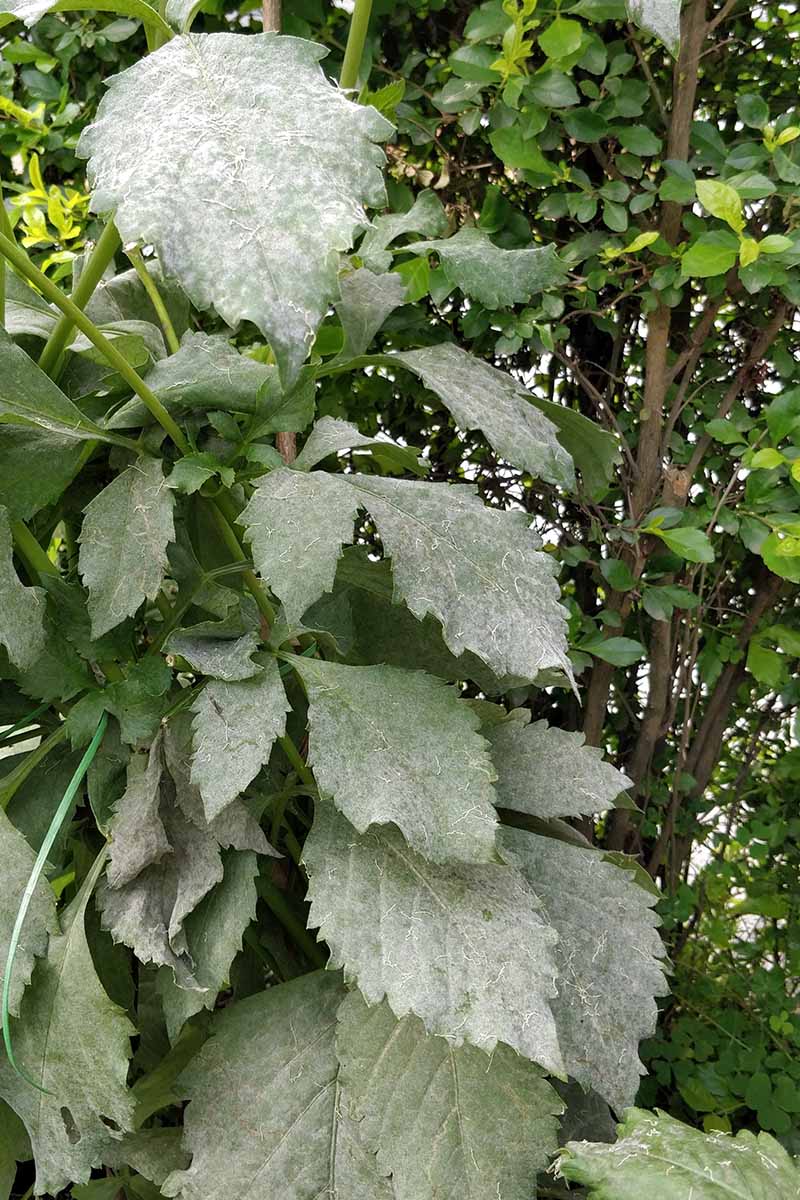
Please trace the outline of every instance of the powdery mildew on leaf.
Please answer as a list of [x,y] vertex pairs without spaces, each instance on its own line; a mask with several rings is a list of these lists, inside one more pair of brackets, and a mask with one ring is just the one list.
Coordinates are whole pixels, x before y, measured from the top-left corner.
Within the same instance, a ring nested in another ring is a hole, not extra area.
[[326,416],[316,422],[293,466],[295,470],[309,470],[328,455],[358,448],[391,448],[410,456],[412,464],[415,457],[415,452],[386,437],[377,438],[362,435],[354,424],[340,419]]
[[639,1041],[655,1032],[657,1009],[654,997],[666,993],[662,962],[664,951],[657,929],[660,920],[652,910],[656,898],[637,884],[629,872],[603,860],[601,854],[521,830],[502,827],[502,840],[540,901],[544,914],[559,936],[554,952],[558,968],[558,995],[550,1002],[556,1021],[559,1042],[569,1074],[604,1097],[619,1112],[634,1101],[643,1069],[638,1058]]
[[200,308],[214,307],[229,326],[251,319],[269,340],[285,377],[296,376],[329,303],[337,294],[338,252],[348,249],[358,228],[368,224],[363,205],[379,207],[385,202],[381,151],[374,143],[388,137],[393,127],[372,108],[354,104],[326,80],[318,66],[325,49],[298,38],[217,33],[180,35],[112,80],[93,124],[82,133],[79,151],[88,158],[94,212],[112,211],[124,242],[142,239],[154,243],[166,272],[177,277],[192,301]]
[[[3,869],[3,884],[0,890],[0,986],[3,979],[11,935],[18,911],[20,899],[29,880],[36,856],[24,836],[14,826],[4,811],[0,807],[0,859]],[[33,895],[17,948],[9,1001],[9,1010],[13,1016],[18,1016],[23,993],[30,980],[36,958],[45,954],[48,946],[48,935],[56,933],[58,929],[53,891],[45,879],[40,879]]]
[[359,1125],[361,1137],[377,1155],[379,1165],[391,1176],[396,1200],[423,1200],[434,1195],[439,1200],[530,1200],[534,1180],[557,1148],[558,1115],[564,1105],[538,1068],[502,1044],[489,1057],[472,1046],[453,1047],[445,1038],[427,1036],[421,1020],[410,1015],[398,1022],[385,1002],[370,1009],[356,990],[341,1005],[337,1041],[344,1095]]
[[544,819],[592,814],[613,807],[615,799],[633,782],[604,759],[599,748],[587,745],[583,734],[549,726],[545,720],[526,725],[529,711],[520,719],[517,709],[505,720],[487,723],[482,730],[492,748],[492,756],[497,772],[496,790],[500,806]]
[[274,470],[260,483],[240,519],[251,547],[256,568],[282,602],[289,622],[298,622],[307,608],[325,592],[332,589],[342,544],[353,541],[354,526],[359,500],[344,489],[340,478],[320,472],[305,473],[288,469]]
[[641,28],[651,33],[664,44],[673,56],[677,56],[680,40],[680,22],[681,0],[626,0],[628,12],[631,20]]
[[304,859],[309,873],[310,927],[317,927],[331,949],[333,965],[342,966],[372,1005],[386,997],[397,1018],[415,1012],[429,1032],[447,1037],[457,1046],[466,1041],[490,1052],[500,1040],[558,1075],[564,1070],[549,1002],[555,995],[554,931],[540,916],[537,898],[514,867],[490,864],[431,864],[409,848],[398,831],[387,828],[359,835],[330,803],[317,804],[314,824],[305,844]]
[[493,768],[484,739],[478,733],[479,720],[453,689],[432,676],[385,666],[352,667],[308,658],[295,658],[294,665],[305,683],[309,700],[309,759],[319,784],[361,834],[375,824],[396,824],[409,845],[431,862],[496,862]]
[[224,856],[224,873],[221,881],[185,920],[184,931],[189,955],[193,964],[193,975],[202,991],[182,989],[175,982],[173,974],[166,966],[159,971],[158,985],[170,1038],[173,1042],[187,1019],[203,1008],[212,1009],[220,992],[228,980],[231,964],[241,948],[244,931],[256,915],[257,895],[255,880],[258,873],[258,861],[255,852],[228,850]]
[[339,283],[340,289],[340,299],[334,304],[344,331],[344,343],[341,358],[353,357],[363,354],[390,313],[405,302],[406,286],[401,276],[396,273],[377,275],[364,267],[341,276]]
[[403,249],[414,254],[436,253],[441,261],[448,280],[465,294],[491,309],[503,308],[526,302],[532,295],[564,283],[568,270],[558,257],[554,245],[525,249],[508,250],[497,247],[485,233],[474,227],[464,227],[448,239],[414,242]]
[[566,653],[566,614],[560,603],[553,560],[538,550],[539,538],[530,528],[530,518],[520,512],[491,510],[483,504],[471,486],[433,484],[351,474],[340,479],[358,492],[360,502],[374,518],[387,555],[391,555],[395,593],[420,620],[429,612],[441,622],[446,643],[456,656],[468,649],[484,660],[496,674],[534,680],[538,671],[557,666],[572,680],[571,668]]
[[80,537],[79,571],[89,591],[88,607],[92,622],[92,637],[99,637],[136,612],[145,599],[154,599],[160,588],[168,563],[166,549],[175,537],[173,518],[174,495],[166,483],[160,458],[142,457],[113,480],[87,505]]
[[214,1034],[182,1075],[182,1082],[190,1099],[185,1118],[185,1143],[193,1155],[190,1169],[170,1175],[162,1186],[163,1195],[184,1200],[228,1200],[233,1195],[246,1200],[280,1196],[281,1200],[390,1200],[391,1194],[379,1179],[374,1157],[351,1153],[357,1132],[352,1124],[343,1130],[335,1047],[336,1013],[344,994],[339,974],[318,972],[269,989],[217,1014]]
[[432,190],[427,189],[419,193],[411,209],[404,213],[389,213],[375,217],[371,228],[367,230],[357,251],[366,268],[376,272],[385,272],[391,268],[393,255],[386,248],[399,237],[411,233],[421,234],[427,237],[440,237],[446,232],[448,224],[447,216],[440,200]]
[[141,754],[133,754],[128,764],[126,790],[116,805],[110,826],[110,854],[106,877],[110,887],[119,888],[135,879],[145,868],[160,861],[172,851],[160,813],[162,797],[162,778],[164,770],[162,739],[160,732],[150,747],[147,759]]
[[526,399],[526,392],[516,380],[453,344],[444,344],[395,354],[391,356],[419,376],[426,387],[437,394],[463,430],[481,429],[496,452],[509,462],[530,472],[532,476],[571,489],[575,483],[573,464],[570,456],[558,441],[556,427]]
[[663,1200],[771,1200],[796,1200],[800,1195],[800,1173],[786,1150],[765,1131],[756,1135],[744,1129],[736,1137],[723,1133],[704,1134],[659,1111],[654,1114],[631,1108],[618,1128],[618,1141],[614,1144],[570,1142],[559,1159],[559,1170],[563,1177],[588,1187],[591,1200],[638,1200],[647,1195]]
[[36,1164],[35,1192],[55,1195],[72,1182],[87,1183],[92,1168],[103,1163],[106,1151],[120,1131],[132,1128],[134,1102],[126,1086],[130,1049],[129,1038],[136,1032],[123,1011],[109,999],[96,974],[84,929],[86,907],[105,859],[102,854],[62,919],[63,932],[51,939],[46,960],[42,960],[23,1000],[20,1020],[13,1025],[15,1056],[35,1081],[52,1094],[41,1093],[15,1074],[5,1056],[0,1063],[0,1096],[16,1111],[28,1130]]
[[275,739],[284,733],[289,706],[280,676],[277,659],[265,655],[262,659],[263,672],[253,679],[237,682],[212,681],[200,692],[191,709],[194,716],[192,744],[191,782],[200,790],[206,816],[210,821],[230,804],[251,782],[269,758]]
[[24,586],[17,575],[13,561],[13,539],[7,510],[0,505],[0,646],[5,647],[11,662],[21,670],[26,671],[36,662],[45,647],[45,594],[42,588]]
[[102,428],[86,417],[81,411],[9,336],[0,326],[0,421],[20,422],[75,439],[95,439],[108,440]]

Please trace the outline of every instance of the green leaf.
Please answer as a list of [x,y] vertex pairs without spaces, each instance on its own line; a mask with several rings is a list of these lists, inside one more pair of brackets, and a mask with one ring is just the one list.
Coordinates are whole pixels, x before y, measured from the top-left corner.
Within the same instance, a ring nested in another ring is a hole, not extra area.
[[756,93],[747,93],[736,97],[736,107],[738,115],[744,124],[762,130],[769,120],[769,108],[765,100]]
[[736,238],[726,231],[716,230],[701,235],[681,257],[681,270],[685,276],[702,278],[725,274],[736,262],[739,250],[739,244]]
[[[210,409],[221,408],[228,412],[239,412],[254,416],[260,409],[259,392],[262,387],[279,388],[276,368],[259,363],[237,351],[224,336],[193,332],[185,334],[180,347],[175,353],[156,363],[147,375],[147,384],[172,416],[198,410],[204,413]],[[131,428],[152,423],[153,418],[140,400],[135,397],[122,406],[109,420],[110,428]]]
[[781,452],[771,447],[766,447],[755,452],[747,462],[747,466],[751,469],[773,469],[783,465],[787,461]]
[[528,724],[529,710],[514,710],[507,720],[486,724],[481,731],[489,741],[497,773],[496,788],[498,806],[544,819],[587,815],[613,807],[616,799],[633,782],[603,759],[600,748],[584,744],[584,734],[549,726],[544,720]]
[[[11,935],[22,895],[30,877],[36,856],[24,837],[13,825],[4,811],[0,807],[0,860],[3,864],[3,884],[0,897],[0,983],[6,966]],[[48,936],[58,931],[54,895],[46,880],[40,877],[34,893],[17,947],[9,1001],[9,1012],[18,1018],[24,990],[30,981],[36,957],[40,957],[47,952]]]
[[654,997],[667,992],[661,962],[665,952],[656,929],[660,919],[651,911],[657,899],[638,885],[627,871],[605,861],[596,850],[586,850],[528,832],[503,827],[502,842],[540,900],[546,918],[559,935],[554,952],[559,973],[558,993],[551,1003],[557,1026],[559,1042],[569,1074],[605,1098],[615,1109],[622,1110],[635,1098],[644,1069],[638,1061],[638,1041],[655,1033],[657,1009]]
[[29,357],[24,351],[13,342],[6,331],[0,326],[0,423],[11,423],[37,427],[50,433],[75,440],[95,439],[113,443],[119,440],[87,417]]
[[202,690],[192,706],[193,720],[191,781],[200,790],[207,819],[211,820],[241,794],[268,761],[275,739],[284,734],[289,707],[281,680],[277,661],[272,655],[264,655],[260,661],[263,670],[256,678],[235,682],[213,681]]
[[539,37],[539,45],[544,54],[550,59],[558,60],[573,54],[580,48],[583,35],[583,28],[579,22],[567,18],[557,17]]
[[122,1010],[110,1001],[96,974],[84,928],[86,908],[106,856],[101,853],[62,920],[62,933],[51,938],[46,959],[42,960],[22,1003],[21,1017],[12,1030],[17,1059],[48,1094],[43,1093],[15,1075],[7,1060],[0,1061],[0,1094],[23,1121],[30,1137],[36,1165],[36,1192],[56,1194],[72,1182],[87,1183],[92,1168],[101,1164],[114,1139],[112,1128],[132,1129],[133,1100],[126,1086],[130,1038],[135,1031]]
[[414,850],[432,862],[497,862],[493,779],[495,774],[485,741],[478,733],[479,719],[451,687],[430,675],[383,666],[354,667],[295,656],[292,664],[304,681],[309,701],[309,758],[319,785],[361,834],[375,824],[394,824]]
[[342,544],[353,541],[355,519],[359,501],[344,490],[340,478],[322,473],[284,469],[274,471],[258,483],[254,495],[242,513],[240,519],[251,547],[256,568],[282,602],[289,622],[298,622],[307,608],[325,592],[332,588]]
[[581,108],[567,111],[561,119],[568,134],[577,141],[589,143],[597,142],[608,134],[608,123],[600,114],[591,109],[585,108]]
[[[113,212],[123,241],[153,242],[167,273],[177,277],[190,299],[200,308],[213,307],[234,328],[243,318],[254,322],[270,341],[284,378],[296,378],[329,302],[337,295],[337,251],[348,249],[359,226],[366,223],[362,205],[382,206],[385,194],[381,173],[382,153],[373,143],[387,138],[393,127],[372,108],[355,105],[327,81],[317,65],[324,49],[296,38],[221,33],[179,36],[111,80],[94,122],[82,134],[78,150],[88,158],[94,211]],[[203,131],[204,153],[196,155],[196,131]],[[227,85],[233,76],[243,85],[235,90]],[[286,79],[292,79],[291,98],[287,99]]]
[[159,591],[167,566],[166,548],[174,539],[173,508],[174,496],[165,483],[161,459],[142,456],[95,496],[87,506],[80,536],[79,570],[89,593],[88,609],[91,617],[93,637],[99,637],[136,612],[145,599],[153,600]]
[[602,560],[600,564],[601,573],[610,586],[618,591],[627,591],[635,587],[636,582],[629,567],[623,560],[613,558]]
[[658,1200],[686,1200],[691,1193],[693,1200],[769,1200],[796,1195],[800,1181],[796,1166],[781,1145],[767,1133],[740,1132],[735,1138],[725,1133],[703,1134],[661,1112],[654,1114],[631,1108],[618,1128],[618,1140],[614,1145],[571,1142],[562,1153],[558,1166],[562,1177],[588,1187],[591,1200],[639,1200],[644,1195],[658,1196]]
[[555,933],[540,919],[537,898],[514,867],[490,864],[430,864],[408,847],[399,832],[389,828],[360,835],[330,804],[320,801],[303,855],[309,875],[310,923],[331,948],[332,965],[344,966],[346,976],[354,980],[370,1005],[386,999],[398,1018],[412,1012],[421,1018],[428,1032],[446,1037],[457,1047],[465,1041],[491,1052],[500,1040],[559,1076],[564,1072],[549,1003],[555,993],[553,955]]
[[800,583],[800,539],[792,536],[782,536],[777,532],[773,531],[764,540],[760,549],[760,553],[766,565],[773,573],[793,582]]
[[27,521],[43,508],[57,500],[73,479],[81,463],[84,447],[81,441],[55,434],[43,429],[0,422],[0,459],[3,465],[0,474],[0,506],[5,506],[11,519]]
[[746,435],[734,425],[732,421],[726,419],[714,418],[706,423],[706,432],[717,441],[725,445],[732,445],[746,443]]
[[436,346],[393,354],[384,358],[387,363],[397,362],[415,373],[430,390],[436,393],[463,430],[481,429],[496,452],[513,464],[526,470],[533,476],[569,488],[574,486],[574,474],[570,456],[559,442],[554,425],[533,406],[530,395],[513,377],[485,363],[453,344],[443,343]]
[[645,126],[638,125],[620,126],[615,132],[620,143],[625,150],[632,154],[643,157],[650,157],[659,154],[662,148],[662,141]]
[[644,30],[652,34],[662,42],[673,56],[677,57],[680,40],[680,18],[681,0],[625,0],[630,20]]
[[700,529],[685,527],[674,528],[669,530],[658,527],[649,527],[647,531],[660,539],[673,552],[688,561],[709,563],[714,561],[715,555],[712,545],[706,533]]
[[645,648],[639,641],[625,637],[613,637],[603,638],[598,635],[580,644],[579,649],[615,666],[629,666],[645,657]]
[[188,990],[177,985],[171,971],[164,966],[159,970],[158,985],[170,1040],[174,1042],[185,1022],[193,1015],[203,1009],[213,1009],[219,994],[229,980],[231,964],[242,947],[243,934],[256,915],[258,862],[256,854],[250,851],[227,850],[223,856],[223,878],[184,921],[184,929],[188,953],[193,964],[193,974],[201,990]]
[[757,639],[752,639],[748,647],[746,663],[747,669],[757,681],[772,689],[778,688],[783,680],[786,662],[784,656],[765,646]]
[[405,234],[415,233],[430,237],[441,237],[446,231],[448,226],[447,217],[440,200],[433,190],[423,190],[418,195],[412,207],[406,213],[392,213],[375,217],[371,225],[366,232],[357,252],[365,267],[377,273],[389,271],[392,265],[392,252],[385,248]]
[[17,575],[13,561],[13,539],[7,510],[0,505],[0,611],[2,615],[0,622],[0,646],[5,647],[11,662],[21,670],[26,671],[34,665],[45,647],[45,593],[41,588],[24,586]]
[[388,316],[406,301],[406,287],[402,278],[395,272],[378,276],[364,267],[339,277],[340,297],[335,307],[344,331],[345,338],[341,358],[355,357],[364,353]]
[[493,150],[506,167],[517,169],[526,170],[549,179],[555,175],[555,167],[544,158],[536,137],[526,137],[518,124],[499,128],[490,133],[489,140]]
[[326,1194],[346,1200],[392,1200],[391,1186],[380,1177],[374,1156],[363,1150],[357,1125],[348,1119],[338,1080],[339,1067],[335,1051],[336,1013],[344,994],[339,974],[317,972],[263,992],[217,1014],[214,1034],[184,1072],[181,1081],[190,1099],[185,1120],[185,1143],[193,1158],[189,1169],[169,1175],[162,1185],[162,1194],[184,1200],[228,1200],[233,1193],[245,1197],[255,1190],[287,1200],[309,1200]]
[[761,253],[772,254],[779,254],[784,252],[793,248],[794,244],[792,240],[784,235],[776,234],[765,236],[758,244]]
[[31,1156],[29,1139],[24,1126],[12,1109],[0,1101],[0,1200],[10,1200],[17,1172],[17,1162],[28,1160]]
[[369,450],[376,459],[385,459],[417,474],[424,474],[424,462],[412,448],[402,446],[387,437],[374,438],[362,435],[356,427],[348,422],[326,416],[316,422],[299,454],[292,465],[295,470],[308,470],[330,455],[349,450]]
[[714,216],[725,221],[735,232],[740,233],[744,227],[744,219],[742,201],[737,191],[729,185],[719,180],[698,180],[696,184],[696,190],[698,198],[706,210]]
[[385,1002],[369,1009],[358,991],[347,996],[340,1009],[337,1042],[344,1095],[364,1142],[376,1156],[381,1172],[391,1176],[395,1200],[418,1200],[431,1195],[457,1196],[465,1200],[482,1200],[496,1193],[506,1200],[529,1200],[535,1174],[545,1167],[557,1144],[557,1121],[563,1105],[538,1068],[500,1044],[490,1058],[471,1046],[454,1047],[443,1038],[426,1036],[422,1021],[411,1015],[398,1022]]
[[533,295],[564,283],[567,269],[559,258],[553,245],[530,249],[508,250],[497,248],[487,235],[475,227],[465,227],[446,240],[414,242],[403,249],[418,255],[434,252],[439,256],[449,280],[466,294],[491,309],[508,307],[525,302]]

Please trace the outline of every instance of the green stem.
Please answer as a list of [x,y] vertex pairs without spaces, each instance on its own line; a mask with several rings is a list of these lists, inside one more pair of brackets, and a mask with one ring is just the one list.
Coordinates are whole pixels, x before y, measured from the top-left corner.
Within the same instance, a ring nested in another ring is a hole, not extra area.
[[372,8],[372,0],[356,0],[351,20],[340,79],[340,85],[342,89],[353,89],[356,85]]
[[42,575],[58,576],[58,569],[22,521],[15,521],[10,524],[15,548],[35,584],[40,582]]
[[328,958],[319,944],[314,941],[289,906],[283,893],[269,881],[261,877],[257,882],[259,892],[272,912],[290,935],[292,939],[314,966],[321,968],[325,966]]
[[2,779],[0,783],[0,808],[5,810],[13,797],[35,769],[66,737],[66,726],[62,724],[51,734],[26,756],[25,760],[16,768]]
[[[71,297],[72,303],[83,311],[106,271],[121,243],[118,232],[113,222],[109,222],[89,255]],[[56,381],[63,370],[64,352],[74,330],[74,321],[65,314],[60,318],[45,345],[39,359],[39,366]]]
[[93,738],[70,781],[43,840],[21,900],[11,935],[4,971],[2,994],[2,1030],[5,1047],[9,1062],[15,1073],[43,1093],[48,1091],[33,1080],[15,1061],[12,1044],[10,1025],[10,991],[15,957],[24,921],[49,855],[82,781],[97,752],[107,725],[108,717],[104,711],[99,721]]
[[[211,513],[227,547],[237,562],[247,562],[247,557],[234,528],[237,518],[234,506],[226,493],[220,492],[215,499],[208,502]],[[276,613],[274,607],[267,596],[263,583],[248,566],[242,573],[243,582],[255,600],[261,613],[271,625],[275,622]]]
[[37,718],[48,710],[49,704],[43,703],[30,713],[16,721],[13,725],[3,731],[0,735],[0,741],[6,742],[8,738],[19,730],[27,730],[30,726],[36,722]]
[[127,256],[132,264],[156,312],[162,327],[169,350],[174,354],[179,350],[180,344],[167,309],[156,284],[144,261],[141,252],[137,247],[126,251]]
[[[0,233],[13,242],[14,238],[13,230],[9,216],[6,209],[3,195],[2,180],[0,180]],[[0,261],[0,325],[5,326],[6,277],[5,261]]]
[[35,285],[45,298],[56,305],[89,340],[130,386],[143,402],[153,417],[170,436],[182,454],[191,452],[188,440],[156,396],[122,355],[73,301],[69,298],[31,262],[26,253],[4,236],[0,235],[0,254],[14,266],[18,272]]
[[316,792],[317,784],[313,774],[292,740],[287,735],[279,738],[279,743],[296,773],[305,784]]

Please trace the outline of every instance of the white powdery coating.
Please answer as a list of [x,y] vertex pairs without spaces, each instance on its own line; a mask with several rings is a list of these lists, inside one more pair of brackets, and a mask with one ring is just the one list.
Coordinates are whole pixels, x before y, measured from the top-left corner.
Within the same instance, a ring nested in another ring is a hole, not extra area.
[[145,240],[154,243],[167,273],[176,276],[197,307],[214,307],[229,326],[251,319],[270,341],[286,378],[296,376],[330,300],[337,295],[338,252],[349,248],[357,229],[368,224],[363,205],[379,207],[385,202],[382,152],[372,143],[387,138],[393,127],[372,108],[354,104],[326,80],[317,64],[325,52],[321,46],[291,37],[218,33],[180,35],[112,80],[94,123],[81,134],[80,153],[88,158],[94,212],[113,211],[123,241]]
[[556,427],[530,403],[525,391],[516,380],[453,344],[444,344],[391,355],[419,376],[426,387],[437,394],[463,430],[482,430],[494,449],[509,462],[530,472],[534,478],[541,477],[552,483],[570,488],[576,486],[572,458],[558,442]]
[[525,249],[507,250],[497,247],[486,234],[474,227],[464,227],[451,237],[443,240],[413,242],[402,249],[415,254],[437,253],[442,262],[447,278],[465,293],[491,309],[502,308],[525,302],[534,294],[565,281],[567,270],[558,257],[554,245]]
[[371,825],[396,824],[410,846],[433,862],[496,862],[494,770],[485,740],[478,734],[478,717],[450,686],[433,676],[386,666],[346,666],[299,657],[293,661],[306,686],[309,700],[309,758],[320,787],[362,834]]
[[344,331],[344,342],[341,358],[354,357],[364,353],[375,335],[391,312],[404,303],[406,292],[406,284],[398,273],[376,275],[365,267],[340,277],[340,298],[335,307]]
[[379,1003],[385,996],[396,1016],[419,1015],[429,1033],[440,1034],[459,1046],[465,1041],[491,1052],[500,1040],[552,1072],[562,1075],[564,1069],[549,1001],[556,995],[553,949],[558,935],[539,915],[537,898],[514,866],[487,864],[432,864],[410,849],[398,831],[388,827],[361,835],[329,803],[319,801],[303,855],[309,873],[310,927],[317,927],[331,949],[332,965],[343,966],[347,977],[355,981],[369,1003]]
[[673,56],[677,56],[680,39],[680,20],[681,0],[627,0],[627,7],[630,19],[641,28],[653,34],[660,39]]
[[154,599],[160,588],[168,563],[166,551],[175,536],[173,517],[174,496],[165,481],[161,459],[143,457],[120,474],[90,502],[84,511],[85,516],[80,536],[79,571],[89,592],[88,607],[92,623],[92,637],[98,638],[135,613],[144,599]]
[[359,494],[360,502],[374,518],[387,555],[391,555],[395,593],[419,619],[430,613],[441,622],[446,643],[456,656],[468,649],[484,660],[497,675],[534,680],[539,671],[554,666],[572,678],[566,642],[566,613],[560,603],[553,559],[538,550],[539,541],[525,513],[488,509],[470,486],[408,481],[353,475],[340,477]]
[[543,914],[559,936],[554,955],[558,968],[558,996],[550,1001],[568,1074],[604,1097],[619,1113],[634,1100],[644,1070],[638,1059],[638,1042],[655,1032],[657,1009],[654,997],[667,992],[661,961],[665,952],[656,928],[660,920],[652,910],[656,898],[637,884],[628,871],[604,861],[601,854],[521,830],[502,827],[502,842],[541,902]]
[[26,26],[30,27],[40,20],[53,6],[56,0],[0,0],[0,13],[9,13],[13,15],[14,19],[22,21]]

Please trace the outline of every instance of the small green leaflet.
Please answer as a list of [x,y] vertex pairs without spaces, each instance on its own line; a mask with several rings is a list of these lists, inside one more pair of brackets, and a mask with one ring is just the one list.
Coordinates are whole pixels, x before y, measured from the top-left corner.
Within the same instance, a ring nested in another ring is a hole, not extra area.
[[557,1167],[564,1178],[587,1187],[590,1200],[639,1200],[648,1195],[665,1200],[753,1200],[795,1200],[800,1194],[800,1173],[786,1150],[765,1131],[756,1135],[744,1129],[735,1138],[725,1133],[702,1133],[657,1110],[656,1115],[632,1107],[618,1127],[618,1140],[613,1144],[582,1142],[570,1142],[562,1153]]
[[24,672],[33,666],[45,647],[45,593],[41,588],[27,587],[22,584],[16,573],[13,562],[13,543],[10,523],[7,510],[0,505],[0,645],[4,646],[12,663]]
[[565,1073],[549,1002],[555,994],[554,931],[541,919],[537,897],[514,867],[494,864],[432,864],[410,849],[398,831],[386,828],[360,835],[330,803],[319,801],[303,855],[309,876],[310,927],[317,927],[331,949],[333,965],[344,966],[346,979],[356,982],[369,1004],[379,1003],[385,996],[397,1018],[412,1012],[420,1017],[429,1033],[442,1035],[458,1046],[466,1041],[489,1052],[501,1041],[558,1075]]
[[446,214],[439,199],[434,191],[427,189],[419,193],[411,209],[404,213],[391,213],[375,217],[372,224],[365,234],[357,252],[365,267],[376,272],[385,272],[391,269],[393,253],[385,248],[404,234],[415,233],[430,237],[440,237],[446,232],[448,223]]
[[273,656],[265,655],[259,660],[263,671],[253,679],[235,682],[211,681],[200,693],[193,705],[193,752],[190,781],[200,789],[207,818],[211,820],[241,794],[269,759],[274,740],[283,735],[289,706],[280,676],[278,662]]
[[545,819],[556,817],[574,817],[602,811],[611,807],[622,791],[633,785],[629,779],[604,760],[600,748],[584,744],[584,734],[549,726],[544,720],[527,725],[531,713],[524,709],[512,712],[508,719],[485,724],[482,731],[490,743],[497,772],[496,791],[499,806]]
[[272,1195],[283,1200],[308,1200],[324,1196],[334,1200],[392,1200],[392,1192],[380,1178],[375,1158],[358,1147],[358,1126],[347,1119],[338,1081],[339,1067],[335,1051],[336,1013],[345,993],[338,973],[317,972],[267,990],[217,1014],[213,1036],[185,1070],[182,1081],[190,1100],[185,1119],[185,1143],[193,1158],[188,1170],[171,1174],[162,1185],[162,1194],[182,1200],[228,1200],[233,1193],[242,1200]]
[[0,1094],[24,1122],[30,1137],[36,1163],[36,1193],[56,1194],[72,1182],[87,1183],[92,1168],[101,1164],[116,1135],[111,1129],[132,1129],[133,1100],[126,1086],[130,1049],[129,1038],[136,1032],[121,1009],[111,1002],[97,977],[84,930],[85,910],[106,857],[102,852],[62,920],[63,933],[52,938],[47,955],[35,972],[34,982],[23,1000],[21,1017],[14,1030],[14,1047],[20,1063],[51,1095],[38,1091],[14,1074],[7,1060],[0,1061]]
[[341,354],[342,358],[355,357],[364,353],[389,314],[405,302],[406,287],[402,278],[396,272],[377,276],[365,267],[340,277],[340,299],[334,304],[344,331],[344,344]]
[[305,683],[309,700],[309,759],[321,789],[330,796],[359,832],[378,824],[396,824],[410,846],[431,862],[489,862],[499,860],[495,846],[494,771],[484,739],[478,734],[479,719],[450,686],[422,672],[403,671],[388,666],[352,667],[296,656],[291,661]]
[[402,249],[415,254],[437,253],[442,262],[446,275],[452,284],[490,309],[503,308],[526,302],[532,295],[563,284],[567,274],[566,266],[559,259],[554,245],[529,249],[507,250],[498,248],[485,233],[474,227],[464,227],[451,237],[443,240],[414,242]]
[[559,936],[553,953],[558,966],[557,997],[550,1001],[568,1074],[600,1094],[619,1112],[634,1100],[643,1070],[638,1059],[638,1042],[655,1032],[657,1011],[654,997],[666,992],[662,963],[663,947],[657,932],[658,918],[651,910],[657,899],[637,884],[629,872],[603,860],[601,853],[572,846],[551,838],[503,827],[502,840],[541,903],[544,915]]
[[355,990],[340,1007],[337,1043],[344,1094],[366,1145],[378,1155],[378,1164],[392,1180],[396,1200],[419,1200],[434,1195],[442,1200],[484,1200],[495,1195],[507,1200],[529,1200],[536,1173],[545,1168],[557,1145],[557,1117],[563,1106],[558,1096],[537,1067],[501,1044],[490,1057],[471,1046],[454,1047],[444,1038],[427,1036],[421,1020],[409,1015],[398,1022],[386,1002],[370,1008]]
[[309,470],[329,455],[349,450],[368,450],[378,461],[382,456],[394,463],[401,464],[406,469],[418,474],[424,474],[426,467],[413,449],[401,445],[386,437],[376,438],[362,435],[354,424],[326,415],[316,422],[293,466],[295,470]]
[[[330,300],[337,296],[337,252],[348,249],[358,228],[367,223],[363,206],[384,204],[383,154],[374,143],[388,137],[393,127],[373,109],[352,103],[325,79],[318,65],[326,50],[299,38],[219,33],[177,35],[160,49],[112,79],[93,124],[82,133],[78,150],[88,158],[94,212],[113,211],[123,241],[149,241],[155,245],[166,272],[177,277],[191,300],[200,308],[212,307],[234,328],[243,318],[254,322],[269,340],[286,380],[297,376]],[[204,155],[196,153],[197,137],[203,138]],[[232,76],[240,83],[234,90],[227,85]]]
[[174,494],[166,484],[160,458],[142,457],[120,474],[87,505],[80,537],[79,571],[88,590],[93,637],[99,637],[136,612],[145,599],[154,599],[160,588],[167,566],[166,548],[175,538],[173,519]]

